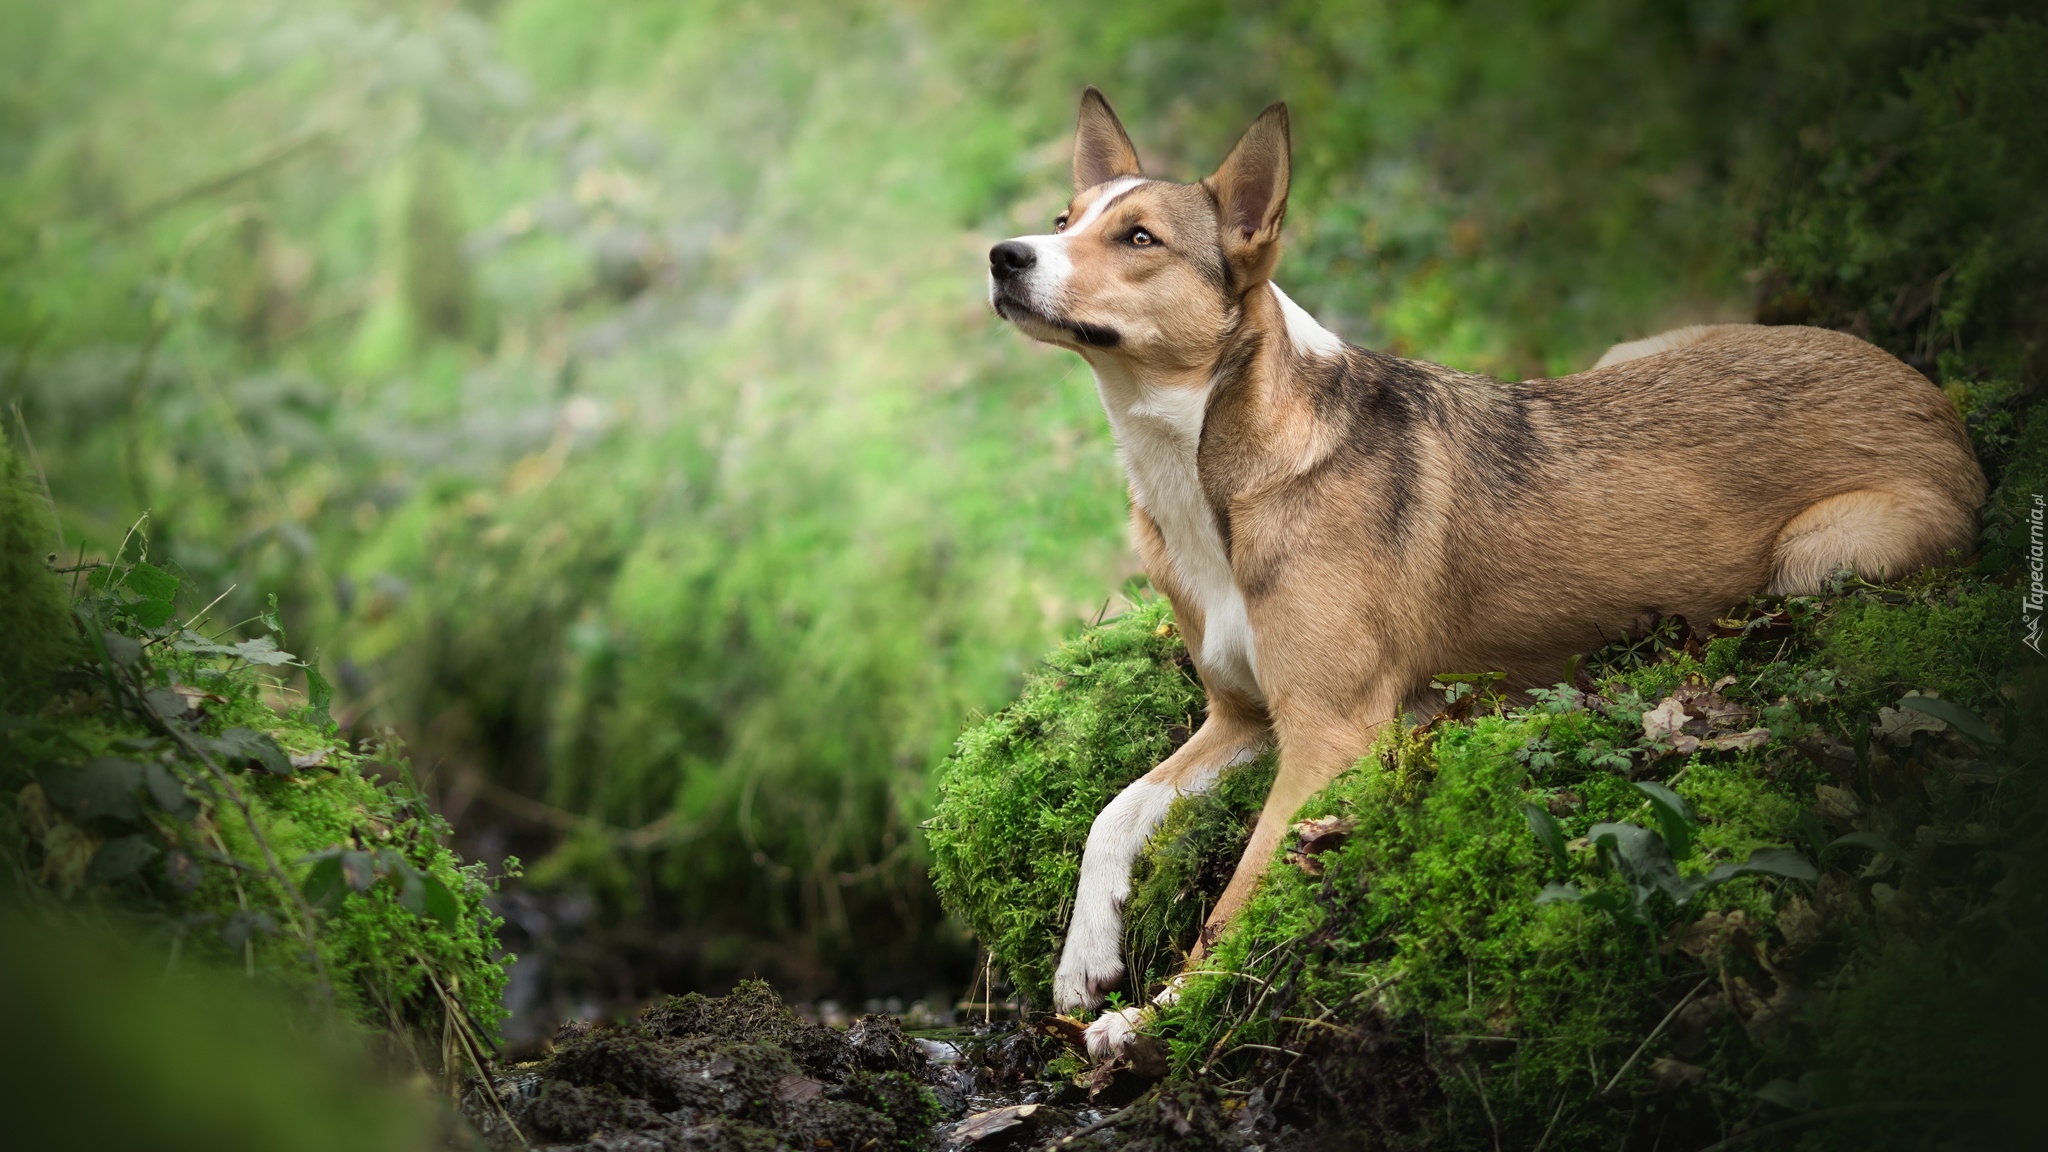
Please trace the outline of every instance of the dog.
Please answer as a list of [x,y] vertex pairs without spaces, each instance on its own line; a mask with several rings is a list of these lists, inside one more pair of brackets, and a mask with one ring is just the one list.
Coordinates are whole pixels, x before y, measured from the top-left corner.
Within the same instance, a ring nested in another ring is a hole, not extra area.
[[[1277,741],[1279,770],[1236,871],[1206,921],[1196,957],[1245,905],[1299,806],[1367,752],[1377,732],[1445,670],[1505,671],[1509,688],[1556,683],[1571,658],[1623,632],[1647,611],[1708,620],[1756,593],[1816,593],[1839,569],[1889,579],[1971,549],[1986,483],[1953,404],[1926,378],[1868,342],[1831,330],[1734,324],[1692,327],[1614,348],[1589,372],[1510,383],[1346,344],[1273,284],[1288,196],[1291,143],[1286,105],[1267,107],[1210,176],[1192,185],[1149,179],[1109,102],[1092,86],[1082,96],[1073,160],[1075,195],[1047,234],[1006,239],[990,250],[990,301],[996,313],[1028,337],[1076,352],[1091,366],[1130,488],[1130,534],[1152,584],[1168,597],[1207,695],[1206,718],[1185,745],[1113,799],[1091,826],[1053,993],[1062,1012],[1094,1008],[1123,975],[1120,919],[1135,858],[1176,797],[1201,790]],[[1090,1049],[1109,1050],[1136,1017],[1130,1009],[1090,1026]]]

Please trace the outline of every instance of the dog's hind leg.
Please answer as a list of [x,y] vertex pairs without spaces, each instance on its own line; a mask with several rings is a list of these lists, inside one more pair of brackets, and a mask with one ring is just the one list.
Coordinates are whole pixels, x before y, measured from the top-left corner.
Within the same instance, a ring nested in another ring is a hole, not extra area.
[[1932,494],[1868,489],[1837,495],[1817,502],[1792,519],[1780,533],[1773,548],[1773,575],[1767,591],[1782,595],[1818,594],[1834,572],[1845,568],[1871,580],[1895,579],[1921,567],[1941,561],[1950,549],[1968,549],[1974,532],[1974,514]]
[[1054,981],[1055,1006],[1066,1013],[1094,1007],[1123,976],[1121,909],[1131,890],[1131,866],[1177,796],[1208,790],[1225,768],[1251,761],[1270,743],[1268,725],[1212,698],[1208,718],[1186,744],[1146,775],[1128,786],[1096,817],[1087,839],[1072,918]]

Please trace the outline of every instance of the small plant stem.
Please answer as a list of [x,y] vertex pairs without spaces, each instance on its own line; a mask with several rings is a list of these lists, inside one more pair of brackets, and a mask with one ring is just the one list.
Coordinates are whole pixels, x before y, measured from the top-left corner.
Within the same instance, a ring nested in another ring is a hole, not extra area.
[[1655,1026],[1597,1095],[1603,1097],[1610,1093],[1636,1061],[1677,1014],[1703,989],[1713,980],[1711,976],[1703,979],[1676,1005]]
[[1561,1088],[1553,1113],[1533,1152],[1542,1152],[1546,1145],[1561,1115],[1568,1096],[1568,1088]]
[[514,1137],[522,1145],[528,1144],[523,1133],[509,1115],[490,1076],[481,1048],[481,1041],[471,1033],[467,1020],[467,1013],[443,986],[429,965],[415,953],[414,959],[421,963],[422,968],[442,1001],[458,1043],[477,1072],[484,1092],[488,1095],[496,1111]]

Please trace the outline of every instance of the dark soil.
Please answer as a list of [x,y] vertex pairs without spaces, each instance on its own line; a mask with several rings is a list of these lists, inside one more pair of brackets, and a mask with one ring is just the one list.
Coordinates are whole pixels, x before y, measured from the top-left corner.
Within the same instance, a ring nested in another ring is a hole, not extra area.
[[1201,1082],[1152,1085],[1107,1075],[1070,1081],[1047,1068],[1065,1049],[1024,1022],[986,1023],[913,1038],[891,1015],[867,1014],[842,1031],[800,1019],[764,981],[751,980],[719,999],[693,994],[665,999],[625,1025],[574,1023],[561,1027],[544,1059],[512,1067],[494,1079],[503,1112],[476,1083],[465,1095],[461,1111],[490,1147],[613,1152],[696,1150],[897,1152],[980,1149],[1234,1150],[1275,1134],[1277,1109],[1267,1103],[1228,1099]]

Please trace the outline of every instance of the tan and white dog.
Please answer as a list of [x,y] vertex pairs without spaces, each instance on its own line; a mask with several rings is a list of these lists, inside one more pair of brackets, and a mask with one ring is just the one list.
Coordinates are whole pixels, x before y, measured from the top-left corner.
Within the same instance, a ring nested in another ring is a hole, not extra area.
[[1280,769],[1240,863],[1204,928],[1204,944],[1243,907],[1299,805],[1362,756],[1379,730],[1440,671],[1503,670],[1511,687],[1557,682],[1570,656],[1597,647],[1649,611],[1708,620],[1757,592],[1813,592],[1838,568],[1891,578],[1971,548],[1986,484],[1953,406],[1927,379],[1876,347],[1846,334],[1810,328],[1725,325],[1684,329],[1611,350],[1594,369],[1574,376],[1509,383],[1345,344],[1272,284],[1290,181],[1289,121],[1284,104],[1268,107],[1211,176],[1192,186],[1150,179],[1108,102],[1092,87],[1083,96],[1073,163],[1076,194],[1049,234],[1007,239],[990,250],[992,307],[1029,337],[1076,351],[1092,367],[1130,485],[1132,537],[1153,584],[1168,596],[1208,696],[1206,719],[1188,742],[1111,802],[1091,827],[1054,992],[1060,1010],[1093,1007],[1122,976],[1120,915],[1135,857],[1172,802],[1278,741]]

